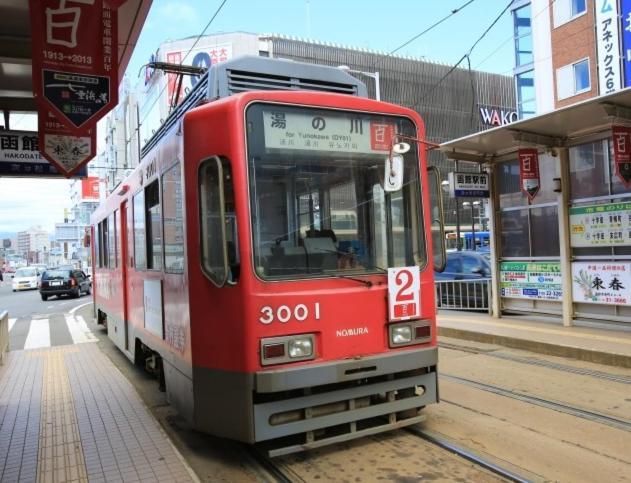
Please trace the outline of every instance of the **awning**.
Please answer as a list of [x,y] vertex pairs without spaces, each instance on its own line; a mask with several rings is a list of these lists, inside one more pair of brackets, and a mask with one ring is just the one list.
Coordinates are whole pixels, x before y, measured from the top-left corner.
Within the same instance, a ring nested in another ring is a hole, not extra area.
[[439,149],[450,158],[464,160],[483,162],[516,151],[519,147],[530,146],[538,146],[559,147],[574,139],[609,130],[613,124],[631,124],[631,87],[608,95],[594,98],[534,117],[477,133],[441,144]]

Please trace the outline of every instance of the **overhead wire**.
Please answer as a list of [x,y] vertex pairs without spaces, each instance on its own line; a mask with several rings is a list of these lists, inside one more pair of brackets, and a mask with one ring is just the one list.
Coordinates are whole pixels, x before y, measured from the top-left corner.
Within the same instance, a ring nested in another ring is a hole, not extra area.
[[[228,0],[223,0],[214,13],[200,34],[198,34],[194,42],[180,61],[178,65],[181,65],[199,42],[222,9]],[[141,125],[147,118],[151,112],[155,105],[161,97],[168,85],[168,81],[162,88],[159,93],[151,104],[145,116],[140,120],[139,125]]]

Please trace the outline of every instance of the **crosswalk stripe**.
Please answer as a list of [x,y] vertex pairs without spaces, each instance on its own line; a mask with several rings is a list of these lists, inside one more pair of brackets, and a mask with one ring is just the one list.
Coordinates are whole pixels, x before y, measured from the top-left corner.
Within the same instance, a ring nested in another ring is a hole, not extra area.
[[75,316],[68,314],[64,314],[67,326],[72,338],[74,344],[78,343],[95,342],[98,340],[91,332],[82,316]]
[[17,318],[9,318],[8,323],[9,332],[10,332],[17,320]]
[[50,347],[50,334],[49,319],[33,319],[31,322],[28,334],[24,345],[24,349],[32,349],[46,347]]

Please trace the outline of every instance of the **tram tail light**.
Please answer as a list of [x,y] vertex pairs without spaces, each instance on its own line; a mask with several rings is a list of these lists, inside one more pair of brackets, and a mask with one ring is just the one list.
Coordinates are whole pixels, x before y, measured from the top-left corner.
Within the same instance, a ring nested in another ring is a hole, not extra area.
[[390,347],[397,347],[430,342],[431,340],[431,325],[426,321],[419,321],[417,320],[404,323],[392,324],[389,327],[389,337]]
[[261,365],[279,364],[298,361],[315,359],[315,334],[301,334],[297,335],[262,339],[260,344],[261,350]]

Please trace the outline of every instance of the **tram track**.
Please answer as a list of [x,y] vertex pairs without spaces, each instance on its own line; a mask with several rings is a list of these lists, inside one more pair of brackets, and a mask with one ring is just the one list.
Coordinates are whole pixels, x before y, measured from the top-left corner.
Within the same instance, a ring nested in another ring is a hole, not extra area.
[[441,342],[438,347],[446,349],[453,350],[492,357],[497,359],[542,367],[574,374],[587,376],[595,378],[624,384],[631,385],[631,376],[618,375],[600,371],[574,367],[569,365],[552,362],[536,358],[511,355],[491,350],[482,349]]
[[250,457],[263,471],[271,482],[286,483],[304,482],[305,480],[298,475],[284,469],[269,456],[265,455],[263,451],[255,446],[248,444],[244,444],[243,447],[245,451]]
[[442,379],[465,385],[471,387],[487,392],[517,400],[570,415],[625,431],[631,432],[631,421],[623,420],[604,414],[579,408],[572,406],[521,393],[500,387],[461,377],[443,373],[438,376]]
[[516,483],[528,483],[530,480],[521,476],[514,472],[502,467],[486,458],[484,458],[475,452],[458,445],[447,439],[422,429],[417,426],[409,426],[403,429],[403,430],[420,438],[427,442],[439,447],[456,455],[484,469],[509,481]]

